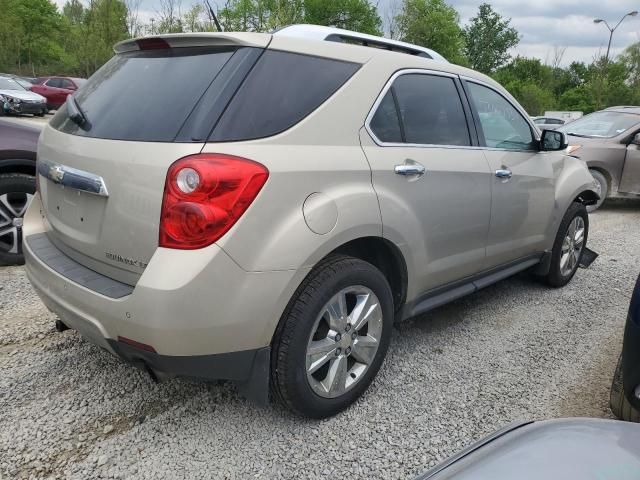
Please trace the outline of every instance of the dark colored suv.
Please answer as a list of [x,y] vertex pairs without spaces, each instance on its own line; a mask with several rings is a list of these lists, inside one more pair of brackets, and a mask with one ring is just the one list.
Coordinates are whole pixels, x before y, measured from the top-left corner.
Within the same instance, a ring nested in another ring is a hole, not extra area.
[[636,422],[640,422],[640,277],[639,275],[633,294],[628,314],[625,330],[623,348],[614,377],[611,393],[610,405],[613,412],[619,419]]

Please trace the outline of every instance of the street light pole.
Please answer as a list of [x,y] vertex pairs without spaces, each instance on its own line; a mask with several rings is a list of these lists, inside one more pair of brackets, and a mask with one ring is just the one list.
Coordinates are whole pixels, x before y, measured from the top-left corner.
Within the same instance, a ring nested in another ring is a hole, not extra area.
[[638,15],[638,11],[633,11],[624,15],[616,25],[612,29],[606,21],[607,20],[599,19],[594,19],[594,23],[598,24],[599,23],[603,23],[610,32],[610,35],[607,49],[606,58],[606,62],[608,65],[610,51],[612,40],[613,35],[615,31],[620,25],[627,16],[634,16]]

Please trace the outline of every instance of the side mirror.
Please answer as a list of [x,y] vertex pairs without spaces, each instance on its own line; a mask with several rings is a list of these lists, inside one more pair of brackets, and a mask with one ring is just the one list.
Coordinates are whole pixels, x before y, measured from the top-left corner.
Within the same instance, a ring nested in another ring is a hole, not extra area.
[[542,132],[540,143],[540,151],[558,151],[565,150],[568,146],[568,141],[565,133],[553,130],[546,130],[545,128]]
[[632,144],[636,145],[640,145],[640,133],[637,133],[633,138],[631,142]]

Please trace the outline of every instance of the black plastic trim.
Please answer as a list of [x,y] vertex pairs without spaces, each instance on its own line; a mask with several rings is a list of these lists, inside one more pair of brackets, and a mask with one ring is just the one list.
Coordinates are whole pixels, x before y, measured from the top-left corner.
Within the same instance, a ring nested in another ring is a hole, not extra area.
[[235,382],[241,394],[258,404],[267,404],[269,399],[270,347],[233,352],[205,355],[183,356],[175,356],[163,355],[136,348],[128,344],[111,339],[107,339],[110,346],[121,359],[143,370],[151,373],[157,379],[180,377],[205,380],[230,380]]
[[25,241],[33,253],[33,255],[54,271],[71,281],[90,290],[113,299],[118,299],[129,295],[133,292],[134,287],[123,283],[96,272],[80,264],[66,255],[51,242],[45,233],[31,235],[25,238]]
[[497,282],[536,265],[544,258],[544,253],[536,253],[466,278],[432,290],[424,294],[416,300],[405,305],[401,311],[399,317],[400,320],[410,318],[429,311],[455,300],[473,293]]

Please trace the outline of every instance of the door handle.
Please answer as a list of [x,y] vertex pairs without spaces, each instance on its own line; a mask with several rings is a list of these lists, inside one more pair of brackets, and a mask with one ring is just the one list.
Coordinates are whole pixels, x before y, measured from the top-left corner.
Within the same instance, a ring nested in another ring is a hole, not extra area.
[[502,168],[504,169],[499,169],[495,171],[495,176],[501,179],[506,180],[510,179],[513,176],[512,171],[507,168]]
[[408,159],[404,164],[394,166],[394,172],[399,175],[406,176],[420,176],[425,175],[426,171],[425,167],[417,162]]

